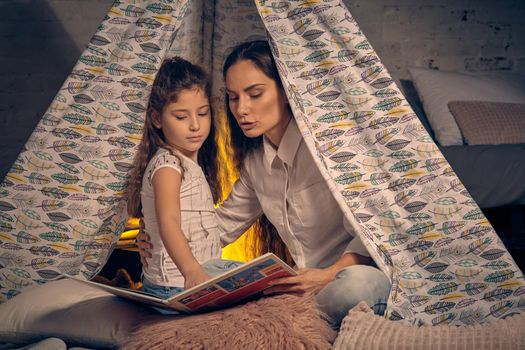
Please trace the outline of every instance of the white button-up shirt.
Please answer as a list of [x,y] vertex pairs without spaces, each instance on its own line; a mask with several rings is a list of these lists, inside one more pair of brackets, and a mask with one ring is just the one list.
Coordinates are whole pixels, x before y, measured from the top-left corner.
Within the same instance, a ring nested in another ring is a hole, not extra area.
[[291,119],[277,150],[265,138],[263,146],[246,157],[241,175],[228,198],[218,209],[219,225],[221,229],[221,242],[225,245],[234,241],[253,224],[263,212],[276,228],[298,267],[324,268],[334,264],[344,253],[351,252],[366,256],[370,256],[359,238],[354,236],[352,228],[345,218],[316,165],[303,140],[295,121]]

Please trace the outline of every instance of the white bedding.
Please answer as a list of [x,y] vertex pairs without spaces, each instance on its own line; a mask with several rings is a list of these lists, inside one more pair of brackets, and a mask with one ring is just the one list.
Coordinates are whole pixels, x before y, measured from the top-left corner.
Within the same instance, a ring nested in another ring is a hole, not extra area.
[[481,208],[489,208],[507,205],[525,205],[525,145],[480,145],[476,146],[445,146],[441,147],[443,154],[465,186]]

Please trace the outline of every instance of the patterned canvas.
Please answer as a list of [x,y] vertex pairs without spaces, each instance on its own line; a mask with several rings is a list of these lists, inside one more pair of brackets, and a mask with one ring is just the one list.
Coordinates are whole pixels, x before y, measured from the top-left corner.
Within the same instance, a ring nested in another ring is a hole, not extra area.
[[59,278],[62,274],[79,275],[88,279],[98,273],[108,258],[126,222],[124,194],[136,147],[141,139],[144,114],[152,82],[163,59],[177,55],[202,65],[212,74],[215,106],[219,116],[223,104],[222,63],[229,49],[240,41],[265,37],[264,26],[252,1],[228,0],[217,2],[198,0],[126,1],[116,0],[30,138],[0,187],[0,303],[20,293],[24,288]]
[[441,324],[468,325],[505,317],[525,308],[525,286],[523,275],[491,226],[413,112],[377,55],[342,2],[338,0],[268,1],[256,1],[261,16],[269,33],[278,67],[296,118],[308,146],[345,213],[379,267],[391,278],[393,282],[387,308],[387,318],[414,324]]
[[0,192],[0,303],[16,295],[24,288],[58,278],[61,274],[78,275],[91,278],[102,268],[122,230],[126,220],[124,195],[135,148],[141,138],[144,114],[151,85],[162,60],[166,55],[184,17],[190,13],[187,1],[129,1],[115,2],[29,139],[1,185]]

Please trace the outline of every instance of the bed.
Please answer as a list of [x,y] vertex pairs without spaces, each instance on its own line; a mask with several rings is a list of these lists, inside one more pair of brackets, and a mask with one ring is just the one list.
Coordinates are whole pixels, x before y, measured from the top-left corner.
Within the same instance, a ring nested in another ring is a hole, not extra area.
[[[525,84],[525,76],[506,72],[477,75],[439,71],[419,68],[410,68],[412,80],[401,80],[401,86],[408,102],[470,193],[482,209],[506,206],[525,206],[525,161]],[[511,130],[505,128],[504,124],[509,116],[500,111],[509,106],[513,108],[513,116],[509,122],[517,121]],[[483,125],[476,125],[473,113],[483,114],[485,121]],[[477,128],[475,136],[469,135],[469,128]],[[509,134],[518,134],[517,139]],[[494,135],[494,130],[498,130],[498,135]],[[454,113],[450,110],[455,106]]]

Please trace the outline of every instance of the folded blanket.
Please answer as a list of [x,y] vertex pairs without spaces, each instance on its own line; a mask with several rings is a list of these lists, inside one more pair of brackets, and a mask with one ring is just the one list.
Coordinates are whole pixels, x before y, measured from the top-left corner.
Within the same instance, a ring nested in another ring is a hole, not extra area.
[[505,350],[525,349],[525,317],[520,313],[488,324],[469,326],[431,326],[427,325],[419,327],[407,325],[403,323],[389,320],[373,314],[372,310],[362,301],[351,310],[343,322],[338,336],[334,343],[333,350],[417,350],[421,349],[434,350],[490,350],[494,349]]

